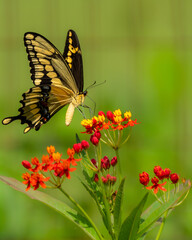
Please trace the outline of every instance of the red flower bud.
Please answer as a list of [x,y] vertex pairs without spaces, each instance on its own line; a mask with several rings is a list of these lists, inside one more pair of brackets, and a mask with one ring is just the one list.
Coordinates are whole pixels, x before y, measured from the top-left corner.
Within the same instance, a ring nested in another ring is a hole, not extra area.
[[176,184],[177,183],[179,179],[179,175],[176,173],[174,173],[170,175],[170,179],[172,182],[172,183]]
[[115,157],[117,156],[113,157],[111,161],[111,165],[114,166],[117,164],[117,157]]
[[95,182],[98,182],[99,178],[98,179],[98,174],[95,174],[94,179]]
[[93,145],[97,146],[99,142],[99,139],[93,135],[90,137],[90,141],[91,141]]
[[114,116],[112,112],[110,111],[108,111],[107,114],[107,118],[112,121],[113,121]]
[[111,168],[110,167],[110,162],[108,157],[106,156],[105,155],[103,159],[101,159],[101,167],[106,170],[107,169]]
[[165,168],[164,171],[164,178],[169,178],[171,172],[169,168]]
[[145,185],[144,186],[148,185],[149,181],[149,174],[146,172],[142,172],[144,173],[139,174],[140,179],[139,179],[141,184]]
[[73,149],[74,149],[76,153],[79,153],[82,149],[81,143],[77,143],[73,145]]
[[101,178],[103,183],[106,184],[108,183],[108,179],[102,176]]
[[100,131],[95,131],[95,133],[93,135],[99,139],[101,138],[101,134]]
[[89,143],[87,141],[83,140],[82,139],[81,145],[82,149],[88,149],[89,147]]
[[163,180],[165,175],[165,173],[163,169],[159,166],[155,166],[154,168],[154,172],[157,177],[161,180]]
[[107,174],[106,179],[107,177],[107,181],[108,179],[112,185],[116,182],[117,178],[114,176],[109,175],[111,174]]
[[162,168],[159,166],[155,166],[154,169],[154,173],[156,174],[160,171],[162,171]]
[[117,182],[117,177],[115,176],[111,176],[110,180],[112,184],[115,184],[116,180]]
[[31,169],[31,165],[30,162],[29,162],[25,160],[23,162],[22,160],[22,165],[27,169]]
[[98,115],[102,116],[103,114],[105,117],[105,113],[103,111],[99,111],[98,114]]
[[97,163],[95,159],[91,159],[92,164],[95,166],[97,166],[96,163]]

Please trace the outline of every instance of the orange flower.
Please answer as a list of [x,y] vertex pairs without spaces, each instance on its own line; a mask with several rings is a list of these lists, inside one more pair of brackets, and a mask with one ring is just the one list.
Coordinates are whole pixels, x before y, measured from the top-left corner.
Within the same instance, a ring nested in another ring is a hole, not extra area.
[[42,166],[38,159],[38,158],[35,157],[31,159],[31,163],[36,166],[31,170],[34,172],[39,172],[37,171],[42,170]]
[[38,189],[39,187],[40,184],[42,188],[46,188],[46,186],[44,182],[48,181],[50,178],[51,177],[45,177],[41,174],[37,173],[33,173],[32,175],[31,173],[31,178],[30,180],[31,184],[34,188],[34,190]]
[[[49,155],[43,155],[41,160],[43,161],[41,162],[35,157],[31,159],[31,163],[36,167],[32,168],[30,163],[26,160],[22,161],[22,165],[29,170],[33,172],[31,175],[29,173],[25,173],[21,176],[25,181],[22,182],[27,185],[27,187],[26,191],[30,189],[30,187],[33,187],[35,191],[40,186],[44,188],[46,187],[46,186],[44,182],[48,181],[50,177],[44,177],[44,175],[40,173],[39,172],[39,171],[43,172],[52,171],[55,176],[60,178],[64,175],[68,178],[70,178],[70,172],[71,172],[77,169],[75,168],[70,168],[70,164],[74,165],[78,165],[77,164],[76,162],[82,160],[80,159],[76,159],[74,158],[75,150],[69,148],[67,151],[68,157],[69,155],[68,159],[61,159],[62,154],[58,152],[55,152],[55,146],[51,146],[46,148]],[[54,177],[51,182],[55,185],[53,186],[58,186],[58,182]],[[83,148],[85,149],[89,147],[88,142],[84,141],[85,142],[82,141],[84,147]]]
[[26,191],[28,191],[29,190],[31,186],[31,182],[30,181],[31,177],[29,173],[27,172],[23,174],[22,177],[25,181],[22,181],[24,182],[22,183],[27,185]]
[[55,147],[51,145],[50,147],[47,147],[47,151],[49,154],[53,154],[55,151]]
[[53,153],[52,156],[55,162],[59,162],[61,159],[61,155],[58,151],[57,153]]
[[75,150],[72,148],[73,149],[68,148],[67,153],[69,157],[69,158],[66,160],[74,166],[78,165],[77,164],[76,162],[82,160],[80,159],[74,159]]
[[46,172],[48,170],[52,170],[52,168],[53,158],[51,158],[47,155],[43,155],[42,158],[42,170]]
[[168,182],[161,183],[163,184],[158,184],[159,180],[159,179],[155,177],[151,179],[151,183],[152,181],[153,185],[145,188],[149,190],[154,189],[154,194],[158,194],[157,193],[159,189],[163,191],[168,191],[163,187],[161,186],[163,186]]

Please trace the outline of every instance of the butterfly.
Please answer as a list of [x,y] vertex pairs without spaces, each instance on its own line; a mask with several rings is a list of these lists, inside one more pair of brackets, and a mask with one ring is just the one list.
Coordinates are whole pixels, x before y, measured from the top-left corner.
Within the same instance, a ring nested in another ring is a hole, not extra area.
[[24,43],[27,52],[31,70],[31,78],[35,86],[31,88],[21,96],[24,98],[19,102],[23,105],[18,110],[20,113],[16,116],[4,118],[2,122],[5,126],[6,125],[16,120],[20,120],[21,124],[25,124],[29,125],[24,129],[24,133],[28,132],[33,128],[38,131],[41,126],[49,121],[52,116],[65,106],[69,104],[65,118],[65,123],[67,126],[71,123],[75,108],[82,105],[87,94],[87,90],[83,91],[83,87],[84,83],[83,78],[83,66],[81,50],[79,41],[75,31],[69,30],[67,34],[66,42],[63,55],[60,52],[49,40],[39,34],[32,32],[28,32],[24,34]]

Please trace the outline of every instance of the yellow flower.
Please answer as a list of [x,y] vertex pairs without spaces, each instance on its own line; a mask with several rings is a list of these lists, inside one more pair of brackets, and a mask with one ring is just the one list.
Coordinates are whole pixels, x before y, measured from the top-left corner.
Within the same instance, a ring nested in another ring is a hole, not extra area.
[[105,120],[105,116],[103,115],[99,115],[98,117],[98,121],[103,123]]
[[130,111],[126,111],[124,114],[124,118],[128,119],[131,118],[132,115]]
[[88,126],[92,127],[93,124],[91,119],[85,119],[81,121],[81,125],[85,127]]
[[114,116],[121,116],[122,114],[120,109],[119,109],[117,110],[116,110],[113,112]]
[[123,120],[124,119],[120,116],[116,116],[115,115],[114,120],[117,124],[120,124]]

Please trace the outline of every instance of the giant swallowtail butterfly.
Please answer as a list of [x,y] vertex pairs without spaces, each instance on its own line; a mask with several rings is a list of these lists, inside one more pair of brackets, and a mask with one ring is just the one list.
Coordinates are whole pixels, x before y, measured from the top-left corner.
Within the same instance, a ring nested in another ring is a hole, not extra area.
[[60,52],[49,40],[39,34],[31,32],[24,33],[24,42],[30,64],[31,78],[35,86],[31,88],[25,93],[22,95],[23,99],[20,102],[23,106],[17,110],[21,113],[17,116],[4,118],[2,122],[5,126],[15,120],[21,120],[21,124],[26,123],[28,126],[24,129],[24,133],[26,133],[32,129],[39,130],[42,125],[49,121],[52,116],[63,107],[68,104],[69,104],[66,114],[65,121],[66,125],[70,124],[74,113],[74,109],[82,104],[87,93],[87,91],[83,91],[83,67],[81,51],[79,41],[77,35],[73,30],[69,30],[67,35],[65,48],[63,55]]

